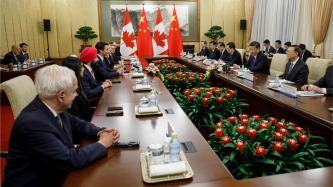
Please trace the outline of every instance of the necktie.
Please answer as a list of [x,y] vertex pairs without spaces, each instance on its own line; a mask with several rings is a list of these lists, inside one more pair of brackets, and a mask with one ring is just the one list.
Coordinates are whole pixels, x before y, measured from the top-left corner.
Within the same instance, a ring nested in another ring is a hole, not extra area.
[[252,69],[255,65],[255,59],[256,61],[255,57],[251,56],[250,65],[250,66]]
[[93,78],[95,79],[95,76],[93,70],[90,71],[90,72]]
[[58,121],[59,126],[63,129],[63,126],[61,118],[58,114],[56,117],[56,118]]
[[288,74],[290,74],[293,68],[294,64],[292,63],[291,62],[288,72]]

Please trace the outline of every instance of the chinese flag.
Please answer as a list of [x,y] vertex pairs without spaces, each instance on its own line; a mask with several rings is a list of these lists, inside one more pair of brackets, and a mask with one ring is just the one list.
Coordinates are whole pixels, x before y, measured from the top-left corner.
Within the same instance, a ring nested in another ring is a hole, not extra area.
[[148,65],[146,61],[143,59],[146,57],[151,57],[153,56],[152,37],[151,37],[145,12],[144,7],[143,7],[139,24],[139,30],[137,36],[137,44],[138,54],[139,60],[140,60],[143,67],[147,67]]
[[174,6],[173,13],[173,14],[171,18],[170,29],[168,37],[168,44],[169,56],[175,56],[180,57],[182,52],[183,52],[183,43],[181,34],[179,26],[178,18],[177,16],[175,7]]
[[137,49],[135,33],[130,19],[130,14],[129,14],[127,6],[126,7],[126,8],[124,16],[124,25],[122,31],[121,38],[120,51],[122,56],[128,56],[136,54]]

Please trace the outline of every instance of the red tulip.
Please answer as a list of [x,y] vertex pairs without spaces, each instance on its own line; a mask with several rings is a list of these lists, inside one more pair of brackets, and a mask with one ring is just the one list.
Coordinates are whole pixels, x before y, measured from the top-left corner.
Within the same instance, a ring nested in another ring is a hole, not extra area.
[[232,96],[228,93],[225,95],[225,97],[229,102]]
[[261,118],[260,117],[259,115],[253,115],[252,118],[257,121]]
[[268,124],[268,121],[266,120],[262,120],[261,123],[265,123]]
[[185,96],[187,96],[191,93],[190,90],[185,90],[184,93]]
[[229,122],[234,123],[237,121],[237,117],[233,116],[231,117],[229,117],[228,120]]
[[215,135],[218,137],[220,137],[224,135],[224,133],[222,129],[221,128],[217,128],[215,131]]
[[277,141],[281,141],[284,137],[281,133],[277,132],[275,132],[274,135],[274,139]]
[[206,94],[205,94],[207,98],[209,98],[213,95],[212,94],[211,92],[206,92]]
[[241,121],[241,125],[245,126],[249,124],[249,120],[247,119],[242,119]]
[[277,119],[273,117],[269,117],[269,120],[273,123],[275,124],[277,121]]
[[220,96],[221,92],[221,90],[220,89],[216,89],[215,91],[214,89],[214,93],[216,96]]
[[243,114],[239,116],[241,120],[242,119],[248,119],[249,117],[249,115],[245,114]]
[[201,92],[201,90],[199,89],[197,89],[193,92],[197,95],[199,95]]
[[296,140],[292,139],[288,139],[286,142],[288,147],[289,147],[289,150],[293,151],[297,150],[298,145]]
[[185,82],[186,80],[187,82],[187,78],[185,76],[182,80]]
[[216,101],[217,103],[221,103],[225,100],[221,97],[216,97]]
[[268,129],[268,124],[266,123],[260,123],[259,128],[262,129]]
[[233,90],[228,90],[228,93],[232,96],[236,94],[237,93]]
[[308,141],[308,137],[304,134],[299,134],[298,137],[298,139],[300,143],[304,143]]
[[275,126],[278,128],[282,128],[286,125],[282,122],[277,122]]
[[298,132],[304,132],[304,129],[300,127],[294,127],[294,130]]
[[220,141],[224,144],[226,144],[230,142],[231,138],[230,136],[224,136],[220,138]]
[[236,148],[238,148],[240,150],[241,154],[242,154],[245,148],[245,143],[242,141],[237,142],[235,144]]
[[202,100],[202,104],[207,105],[209,103],[209,99],[206,97],[205,96]]
[[195,99],[196,95],[189,95],[188,98],[189,101],[193,101]]
[[256,156],[261,157],[265,157],[265,156],[267,153],[268,152],[267,149],[266,149],[262,146],[258,146],[255,148],[255,152],[254,152]]
[[220,128],[224,126],[224,122],[221,121],[217,123],[216,126],[218,128]]
[[215,88],[216,87],[212,87],[208,88],[208,92],[209,90],[210,92],[214,90]]
[[285,128],[281,128],[280,130],[279,128],[279,133],[280,133],[285,136],[289,133],[288,132]]
[[256,136],[257,132],[255,129],[249,129],[247,132],[248,136],[249,134],[250,139],[252,139]]
[[278,152],[280,152],[284,150],[284,147],[281,142],[274,142],[273,147],[272,145],[273,150],[274,150]]
[[238,127],[237,127],[236,131],[242,134],[246,133],[246,127],[244,126],[240,126]]

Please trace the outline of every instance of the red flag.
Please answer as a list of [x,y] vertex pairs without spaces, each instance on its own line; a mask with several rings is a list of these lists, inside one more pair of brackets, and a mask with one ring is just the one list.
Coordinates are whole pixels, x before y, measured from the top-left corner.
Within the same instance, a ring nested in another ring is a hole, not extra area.
[[168,49],[167,36],[165,31],[165,27],[163,23],[161,12],[160,8],[158,7],[157,15],[155,25],[153,37],[153,41],[154,55],[156,56],[163,55],[167,55],[168,53]]
[[147,67],[148,65],[146,61],[143,59],[146,57],[152,57],[153,55],[152,38],[150,34],[150,29],[149,31],[148,23],[145,12],[144,7],[143,8],[141,14],[140,22],[139,25],[139,29],[137,37],[137,44],[138,52],[138,56],[141,62],[143,67]]
[[173,15],[171,18],[170,29],[168,37],[169,56],[175,56],[180,57],[182,52],[183,52],[183,43],[181,34],[179,26],[178,18],[177,16],[175,6],[173,10]]
[[133,55],[135,54],[137,50],[136,39],[133,27],[131,22],[130,17],[127,6],[126,7],[126,8],[124,16],[124,23],[121,36],[120,51],[122,56],[128,56]]

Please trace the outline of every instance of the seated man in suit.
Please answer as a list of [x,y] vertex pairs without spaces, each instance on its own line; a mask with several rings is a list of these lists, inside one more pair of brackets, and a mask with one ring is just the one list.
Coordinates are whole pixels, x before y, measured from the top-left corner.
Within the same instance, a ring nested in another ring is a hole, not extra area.
[[232,65],[236,64],[238,65],[242,65],[242,58],[240,54],[236,49],[235,43],[234,42],[231,42],[227,43],[226,49],[228,53],[228,57],[226,61],[227,64]]
[[91,66],[96,63],[97,63],[97,48],[87,47],[82,50],[80,57],[81,60],[84,64],[84,69],[82,81],[82,88],[84,93],[87,97],[88,99],[92,98],[99,97],[101,96],[105,89],[112,86],[112,82],[108,79],[101,83],[96,81],[95,74]]
[[19,45],[21,49],[21,54],[20,52],[19,59],[21,63],[22,61],[22,63],[27,60],[29,59],[29,54],[27,52],[28,48],[28,44],[24,43],[22,43]]
[[218,48],[221,54],[220,59],[220,60],[225,61],[226,61],[228,57],[228,53],[225,47],[225,44],[223,42],[219,42],[218,44]]
[[215,41],[211,41],[209,45],[210,51],[208,57],[209,59],[218,60],[219,60],[219,59],[221,55],[221,54],[218,48],[217,47],[217,42]]
[[111,52],[111,47],[109,43],[105,42],[97,42],[95,46],[95,49],[96,47],[98,53],[97,57],[98,59],[97,63],[93,63],[92,66],[93,69],[95,73],[95,75],[97,82],[102,82],[107,79],[113,78],[123,74],[123,72],[120,68],[119,70],[111,69],[108,65],[108,61],[107,59]]
[[120,61],[121,59],[120,47],[119,43],[115,42],[112,42],[112,45],[115,46],[114,59],[115,57],[116,61]]
[[[61,185],[67,174],[71,171],[77,170],[88,165],[107,154],[107,149],[119,140],[119,132],[115,129],[104,129],[97,127],[93,124],[73,116],[66,111],[71,105],[76,96],[77,81],[73,71],[65,67],[54,65],[49,65],[37,71],[35,79],[35,83],[38,96],[29,104],[25,107],[15,121],[10,137],[9,150],[5,172],[4,186],[7,187],[57,187]],[[94,138],[96,142],[87,145],[80,149],[76,144],[80,143],[74,141],[78,137],[89,137]]]
[[[250,43],[250,56],[247,64],[247,68],[251,71],[256,73],[257,72],[263,73],[265,74],[269,74],[269,69],[267,61],[267,57],[260,51],[260,43],[255,41],[254,41]],[[234,67],[239,68],[239,66],[238,65],[234,65]]]
[[301,51],[301,53],[300,57],[303,62],[307,62],[305,61],[310,57],[312,57],[312,53],[308,50],[306,49],[306,45],[304,44],[300,44],[299,47]]
[[270,42],[267,38],[266,41],[265,39],[263,43],[264,47],[264,54],[268,57],[272,57],[276,52],[275,48],[270,45]]
[[12,45],[11,50],[11,51],[7,53],[4,57],[3,64],[7,65],[11,63],[13,64],[17,64],[20,63],[19,57],[21,50],[17,45]]
[[300,59],[299,56],[301,52],[300,51],[299,47],[295,46],[291,46],[293,47],[289,47],[287,51],[287,54],[289,61],[286,65],[284,73],[282,76],[282,78],[287,79],[285,80],[291,81],[297,84],[302,85],[306,84],[307,82],[309,71],[307,64]]
[[203,41],[202,44],[202,48],[200,52],[199,51],[198,56],[208,56],[209,54],[209,50],[208,46],[207,41]]
[[305,85],[302,88],[302,90],[307,91],[312,91],[325,94],[326,95],[333,95],[333,65],[330,65],[327,69],[325,75],[319,80],[313,84]]
[[285,51],[281,46],[281,41],[280,40],[276,40],[275,43],[275,45],[276,53],[283,54],[287,53]]
[[286,53],[287,51],[287,50],[290,46],[291,48],[291,43],[292,42],[288,41],[284,43],[285,51]]
[[122,67],[119,63],[119,61],[120,59],[116,56],[115,51],[116,53],[115,49],[116,51],[116,46],[112,44],[110,49],[110,54],[107,56],[106,56],[105,60],[108,66],[112,69],[116,69],[116,70]]

